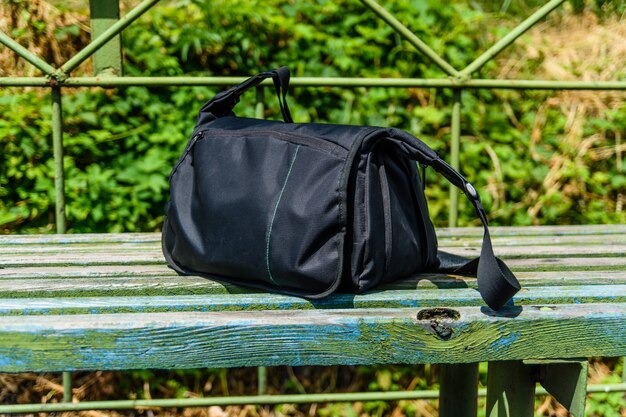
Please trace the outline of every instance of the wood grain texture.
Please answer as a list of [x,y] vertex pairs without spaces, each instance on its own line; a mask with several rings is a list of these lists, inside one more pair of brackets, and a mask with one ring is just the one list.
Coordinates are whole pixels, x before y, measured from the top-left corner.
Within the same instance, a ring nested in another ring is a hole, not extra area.
[[[100,251],[105,246],[108,251],[117,252],[127,250],[145,251],[150,250],[160,250],[160,234],[144,234],[139,236],[137,241],[130,241],[123,235],[112,235],[120,236],[120,240],[86,241],[80,238],[84,235],[69,235],[64,239],[57,242],[35,242],[28,244],[28,253],[56,253],[66,250],[77,252],[89,252]],[[524,246],[558,246],[623,245],[626,240],[626,234],[611,234],[577,235],[570,234],[566,235],[512,236],[492,236],[492,242],[495,248],[511,246],[517,247]],[[473,236],[459,236],[439,237],[438,242],[441,247],[480,247],[482,240],[482,234]],[[12,253],[17,254],[24,253],[26,243],[16,243],[6,239],[4,241],[0,240],[0,254]],[[22,238],[17,236],[18,241],[23,242]]]
[[[53,292],[57,292],[56,285],[47,285],[44,281],[48,279],[62,281],[78,279],[82,279],[84,283],[90,282],[97,287],[105,284],[110,279],[126,280],[131,281],[140,289],[144,282],[159,287],[162,283],[169,289],[178,283],[180,287],[181,293],[185,293],[184,288],[188,285],[197,286],[206,286],[206,293],[226,293],[231,292],[223,287],[230,286],[216,281],[194,276],[180,276],[164,265],[104,265],[106,266],[24,267],[0,269],[0,285],[3,280],[20,280],[21,285],[25,285],[24,280],[38,280]],[[626,269],[579,271],[575,270],[547,271],[543,270],[529,271],[524,271],[514,268],[516,275],[523,286],[552,285],[587,285],[626,284]],[[378,288],[393,289],[436,288],[455,288],[476,287],[476,278],[452,275],[424,273],[382,285]],[[6,284],[2,288],[9,288]],[[66,284],[71,285],[72,280]]]
[[[577,269],[582,265],[586,265],[586,269],[598,269],[608,265],[612,268],[626,268],[626,246],[618,246],[606,247],[564,247],[547,252],[539,247],[527,247],[522,250],[515,248],[507,248],[496,250],[496,255],[505,259],[510,266],[519,270],[555,270],[567,268]],[[54,253],[44,253],[0,254],[0,268],[7,269],[36,266],[41,267],[90,266],[163,265],[165,261],[160,249],[138,252],[127,251],[111,252],[101,247],[99,251],[84,253],[76,253],[60,250]],[[466,248],[453,247],[444,248],[447,252],[470,258],[479,257],[479,248]],[[589,258],[594,258],[590,263]]]
[[174,277],[179,276],[175,272],[164,264],[156,265],[107,265],[67,266],[63,267],[55,266],[51,267],[47,266],[33,266],[15,267],[0,269],[0,279],[7,278],[18,278],[22,279],[39,278],[85,278],[89,277],[96,278],[119,277],[138,277],[167,276]]
[[[115,243],[120,242],[135,243],[160,242],[160,233],[112,233],[110,234],[46,235],[0,235],[0,245],[22,245],[45,244],[73,243],[77,242],[86,243]],[[536,226],[501,227],[495,226],[490,227],[490,234],[495,238],[506,236],[512,237],[531,236],[549,236],[553,237],[573,235],[603,235],[626,234],[626,225],[610,225]],[[466,237],[481,237],[484,230],[480,227],[458,227],[456,228],[436,228],[437,235],[440,239]]]
[[457,320],[417,320],[419,310],[411,308],[393,309],[336,310],[241,312],[190,312],[0,317],[0,372],[114,369],[222,367],[246,366],[368,364],[395,363],[459,363],[530,358],[558,358],[626,355],[626,304],[620,303],[607,308],[606,304],[569,305],[550,307],[507,308],[497,315],[485,307],[459,307]]
[[[26,249],[23,245],[0,245],[0,264],[5,265],[49,264],[62,265],[67,263],[82,262],[86,259],[98,264],[107,259],[113,264],[126,263],[130,260],[137,262],[146,261],[150,263],[157,257],[162,260],[160,242],[135,244],[122,243],[114,244],[105,243],[95,244],[73,244],[69,243],[54,245],[38,245],[30,246]],[[525,242],[519,242],[512,238],[503,239],[500,245],[495,238],[493,242],[497,255],[506,258],[539,258],[562,257],[577,255],[596,256],[623,256],[626,252],[626,239],[608,240],[601,241],[601,237],[594,236],[596,242],[586,242],[575,237],[568,237],[571,241],[564,242],[559,238],[543,238]],[[448,251],[467,257],[478,256],[480,251],[481,239],[461,239],[454,241],[439,241],[440,250]]]
[[[365,294],[338,293],[319,300],[310,300],[299,297],[264,293],[180,295],[176,294],[143,296],[139,293],[133,296],[124,283],[117,287],[109,289],[109,295],[93,295],[93,290],[87,290],[78,297],[73,297],[75,289],[72,285],[65,293],[65,297],[45,297],[45,289],[27,292],[9,297],[2,293],[0,284],[0,311],[0,315],[93,314],[129,312],[208,311],[288,310],[393,308],[432,307],[444,306],[448,307],[471,306],[482,305],[482,300],[477,290],[472,288],[463,288],[446,291],[438,289],[373,291]],[[531,287],[522,289],[514,299],[515,305],[545,305],[599,303],[626,303],[626,285],[602,286],[598,285],[575,286]],[[64,284],[58,284],[53,287],[57,289]]]
[[[494,246],[518,276],[523,287],[503,314],[495,314],[483,305],[474,278],[439,274],[423,274],[379,287],[362,295],[340,293],[321,300],[310,300],[249,289],[194,276],[179,276],[166,266],[160,250],[160,234],[51,235],[0,236],[0,372],[45,371],[88,369],[170,368],[293,365],[373,364],[378,363],[460,363],[484,361],[626,355],[626,225],[510,228],[492,228]],[[471,257],[478,255],[482,236],[482,229],[439,229],[440,249]],[[459,320],[419,321],[416,316],[419,309],[449,307],[459,312]]]

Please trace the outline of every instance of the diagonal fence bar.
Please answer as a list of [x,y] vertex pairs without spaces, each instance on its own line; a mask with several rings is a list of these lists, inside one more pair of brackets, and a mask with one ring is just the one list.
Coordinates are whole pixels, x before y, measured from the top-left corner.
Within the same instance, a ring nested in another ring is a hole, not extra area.
[[61,71],[66,74],[70,72],[77,67],[110,40],[120,33],[124,29],[134,21],[141,16],[154,5],[160,1],[158,0],[145,0],[120,19],[113,25],[90,43],[64,64],[60,68]]
[[48,75],[52,74],[55,70],[55,68],[11,38],[2,31],[0,31],[0,42],[30,63],[43,72]]
[[461,75],[465,76],[469,76],[488,62],[523,34],[551,12],[557,7],[561,5],[565,0],[551,0],[526,19],[503,38],[497,42],[460,72]]
[[425,43],[410,30],[399,21],[383,7],[374,0],[361,0],[361,2],[367,6],[396,31],[421,52],[429,58],[440,68],[450,76],[459,76],[459,72],[446,61],[442,58]]

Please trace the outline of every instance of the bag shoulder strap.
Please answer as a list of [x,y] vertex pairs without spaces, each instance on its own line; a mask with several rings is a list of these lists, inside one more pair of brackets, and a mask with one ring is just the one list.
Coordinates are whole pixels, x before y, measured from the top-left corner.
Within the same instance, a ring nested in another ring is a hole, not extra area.
[[462,175],[440,157],[427,145],[419,139],[403,131],[396,129],[381,129],[380,133],[396,144],[396,149],[407,157],[411,158],[424,165],[431,166],[455,186],[462,190],[472,204],[484,228],[484,232],[480,258],[469,260],[459,256],[439,252],[438,257],[440,265],[437,271],[462,275],[475,275],[477,278],[479,291],[486,304],[494,310],[498,310],[508,302],[521,288],[517,279],[504,262],[495,256],[489,234],[487,216],[476,190]]
[[440,251],[438,255],[440,265],[438,269],[440,272],[453,273],[461,275],[475,275],[477,279],[479,292],[487,304],[494,310],[498,310],[516,294],[522,288],[515,276],[504,262],[495,256],[491,241],[486,213],[476,190],[465,178],[441,158],[437,158],[430,165],[454,185],[463,191],[472,204],[484,228],[484,233],[480,257],[472,260],[467,259]]
[[215,117],[222,117],[230,114],[235,106],[239,101],[241,95],[248,90],[258,85],[264,80],[268,78],[272,78],[278,99],[282,115],[285,122],[289,123],[293,123],[290,111],[286,99],[288,91],[290,78],[290,73],[288,67],[284,66],[277,69],[260,73],[247,79],[246,81],[228,90],[219,93],[212,99],[203,105],[199,113],[199,117],[206,113],[210,113]]

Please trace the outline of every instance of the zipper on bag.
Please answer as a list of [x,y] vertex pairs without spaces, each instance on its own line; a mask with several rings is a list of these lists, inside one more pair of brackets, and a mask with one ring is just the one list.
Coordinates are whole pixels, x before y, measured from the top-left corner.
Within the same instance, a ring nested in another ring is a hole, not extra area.
[[277,131],[265,130],[248,130],[244,129],[236,131],[216,128],[206,132],[216,133],[216,135],[224,137],[243,137],[253,135],[261,135],[285,142],[292,143],[298,145],[304,145],[308,147],[322,151],[329,154],[336,155],[336,149],[339,148],[343,150],[348,151],[347,149],[340,145],[314,136]]
[[381,192],[384,224],[385,257],[384,270],[384,275],[387,274],[391,261],[393,237],[392,231],[391,208],[391,200],[387,174],[384,157],[381,153],[377,153],[379,184],[381,188]]
[[180,158],[176,164],[169,177],[170,182],[173,176],[187,156],[190,153],[194,146],[197,142],[203,136],[204,132],[198,132],[192,137],[187,146],[183,152]]

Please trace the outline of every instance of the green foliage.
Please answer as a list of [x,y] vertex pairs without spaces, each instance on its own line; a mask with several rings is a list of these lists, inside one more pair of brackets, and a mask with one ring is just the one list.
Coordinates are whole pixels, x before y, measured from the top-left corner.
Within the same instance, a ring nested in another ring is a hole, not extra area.
[[[622,417],[623,413],[626,409],[626,398],[623,392],[614,392],[610,393],[595,393],[587,403],[585,414],[592,417]],[[602,383],[609,384],[614,384],[621,383],[622,381],[619,374],[615,373],[605,377]]]
[[[243,0],[181,0],[162,3],[124,31],[125,73],[132,76],[245,75],[288,63],[295,76],[396,77],[439,78],[446,75],[358,2],[321,0],[311,2]],[[490,211],[491,224],[626,223],[626,211],[622,210],[626,180],[620,142],[626,130],[626,106],[587,117],[579,123],[579,133],[572,134],[571,122],[560,104],[546,104],[551,92],[472,90],[463,93],[461,170],[475,183]],[[158,231],[168,193],[167,177],[193,126],[196,112],[218,89],[199,87],[160,88],[131,87],[112,90],[94,89],[64,90],[63,100],[66,186],[68,223],[70,232]],[[0,90],[0,228],[5,232],[44,232],[53,230],[54,197],[49,96],[40,91]],[[295,120],[392,126],[402,128],[420,137],[445,156],[449,151],[452,92],[448,90],[388,88],[292,88],[290,101]],[[402,0],[385,6],[453,66],[461,69],[505,32],[533,3],[514,4],[495,18],[485,3],[454,2],[443,8],[438,1]],[[441,177],[429,171],[427,193],[435,224],[446,225],[448,212],[448,186]],[[79,35],[76,25],[54,29],[54,36],[59,42],[76,43]],[[235,110],[242,116],[254,116],[254,96],[251,92]],[[279,118],[278,105],[270,89],[266,90],[267,117]],[[477,224],[470,207],[462,198],[460,224]],[[489,62],[476,76],[489,77],[498,73],[497,63]],[[526,78],[531,78],[540,58],[526,62]]]

